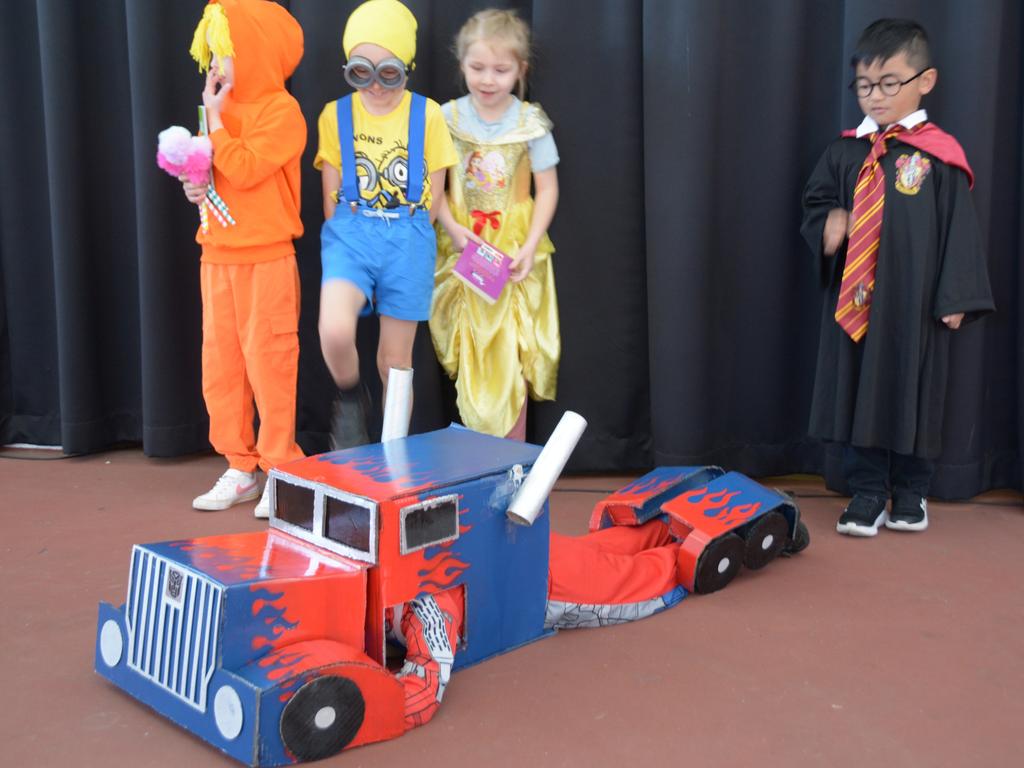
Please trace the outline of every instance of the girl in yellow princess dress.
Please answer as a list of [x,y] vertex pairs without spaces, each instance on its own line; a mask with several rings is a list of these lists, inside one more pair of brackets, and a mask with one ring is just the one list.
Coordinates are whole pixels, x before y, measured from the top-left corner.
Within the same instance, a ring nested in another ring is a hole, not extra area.
[[[462,162],[449,169],[448,190],[438,213],[438,254],[430,328],[435,349],[443,367],[456,382],[458,408],[465,426],[490,434],[525,440],[527,395],[537,400],[555,399],[560,345],[557,304],[551,260],[554,248],[546,232],[558,204],[557,151],[551,132],[552,124],[539,105],[522,101],[529,55],[529,28],[514,12],[494,9],[479,12],[468,20],[456,37],[456,51],[469,94],[441,107]],[[495,303],[489,304],[451,273],[467,239],[485,240],[512,257],[510,280]]]

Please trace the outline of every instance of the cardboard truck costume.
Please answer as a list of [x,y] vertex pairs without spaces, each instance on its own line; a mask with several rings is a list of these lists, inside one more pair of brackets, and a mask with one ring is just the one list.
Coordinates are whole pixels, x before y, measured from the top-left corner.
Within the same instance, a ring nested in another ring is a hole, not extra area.
[[[650,615],[678,603],[688,591],[713,591],[726,585],[743,564],[757,569],[785,550],[799,551],[807,542],[795,503],[739,474],[706,467],[659,468],[596,504],[586,539],[620,532],[646,535],[674,559],[668,591],[611,605],[551,597],[549,580],[558,581],[559,558],[573,556],[550,532],[546,504],[531,525],[516,524],[506,513],[542,449],[453,426],[438,431],[306,458],[281,466],[270,473],[272,516],[268,531],[137,545],[132,550],[126,604],[100,603],[95,656],[97,672],[136,698],[239,761],[254,766],[274,766],[319,759],[362,744],[392,738],[430,718],[451,672],[551,634],[558,628],[616,623]],[[402,635],[411,641],[403,662],[389,664],[389,634]]]

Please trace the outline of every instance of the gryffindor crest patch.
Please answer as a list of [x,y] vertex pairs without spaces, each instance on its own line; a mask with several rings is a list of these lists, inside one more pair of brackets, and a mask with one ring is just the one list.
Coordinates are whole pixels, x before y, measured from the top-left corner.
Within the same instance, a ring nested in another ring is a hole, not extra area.
[[931,159],[922,156],[920,152],[916,152],[912,155],[901,155],[896,162],[897,173],[895,184],[897,191],[907,195],[916,195],[920,190],[921,186],[931,169]]

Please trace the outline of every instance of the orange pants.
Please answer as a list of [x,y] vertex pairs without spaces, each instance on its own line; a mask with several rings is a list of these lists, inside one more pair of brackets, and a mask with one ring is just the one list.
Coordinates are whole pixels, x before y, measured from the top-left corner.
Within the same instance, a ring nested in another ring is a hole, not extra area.
[[677,561],[679,545],[670,534],[668,526],[661,520],[652,520],[640,526],[614,526],[578,537],[572,537],[551,532],[549,579],[549,600],[593,604],[619,604],[639,602],[663,595],[678,586]]
[[[210,419],[209,439],[215,450],[226,457],[231,468],[252,473],[258,465],[264,472],[279,464],[304,457],[295,440],[296,386],[298,359],[299,277],[294,254],[284,258],[256,264],[201,264],[200,273],[203,308],[203,392]],[[254,435],[254,400],[261,420],[258,438]]]

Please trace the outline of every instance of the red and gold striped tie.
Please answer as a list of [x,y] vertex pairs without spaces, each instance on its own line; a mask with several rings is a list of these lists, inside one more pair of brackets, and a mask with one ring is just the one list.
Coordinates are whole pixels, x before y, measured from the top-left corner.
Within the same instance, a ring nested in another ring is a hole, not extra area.
[[835,315],[836,320],[856,343],[866,334],[871,302],[883,214],[885,191],[885,180],[880,161],[887,151],[886,140],[905,129],[897,123],[882,133],[872,134],[872,147],[859,172],[853,198],[852,226]]

